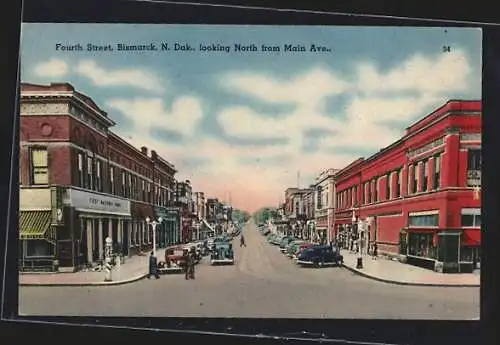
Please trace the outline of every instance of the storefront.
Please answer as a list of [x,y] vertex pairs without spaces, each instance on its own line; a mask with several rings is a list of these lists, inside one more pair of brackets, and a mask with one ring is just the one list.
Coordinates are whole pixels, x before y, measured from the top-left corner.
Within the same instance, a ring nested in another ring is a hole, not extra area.
[[[122,198],[71,188],[62,191],[62,202],[64,208],[62,220],[57,226],[57,257],[61,270],[75,270],[80,267],[96,265],[104,258],[105,241],[107,237],[111,238],[114,251],[129,255],[131,208],[130,201]],[[60,202],[56,196],[56,203]]]
[[171,245],[180,244],[180,209],[177,207],[166,207],[165,210],[165,214],[166,236],[167,246]]
[[153,206],[149,204],[137,202],[131,202],[131,230],[130,252],[133,254],[137,254],[142,252],[146,252],[152,249],[153,235],[153,230],[151,226],[146,223],[146,218],[155,219],[155,210]]
[[53,271],[57,270],[56,251],[57,239],[56,228],[57,222],[57,217],[61,218],[61,211],[57,212],[52,206],[51,199],[52,188],[20,188],[19,236],[19,269],[22,271]]

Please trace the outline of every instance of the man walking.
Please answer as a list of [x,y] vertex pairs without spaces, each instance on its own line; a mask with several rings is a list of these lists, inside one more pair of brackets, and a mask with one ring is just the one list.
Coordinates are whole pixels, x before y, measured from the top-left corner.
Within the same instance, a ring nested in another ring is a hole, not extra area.
[[157,280],[158,279],[160,278],[159,276],[157,263],[157,259],[153,252],[151,252],[149,260],[149,270],[147,278],[150,279],[153,274]]
[[246,247],[245,239],[244,238],[243,233],[240,237],[240,247],[244,247],[242,246]]

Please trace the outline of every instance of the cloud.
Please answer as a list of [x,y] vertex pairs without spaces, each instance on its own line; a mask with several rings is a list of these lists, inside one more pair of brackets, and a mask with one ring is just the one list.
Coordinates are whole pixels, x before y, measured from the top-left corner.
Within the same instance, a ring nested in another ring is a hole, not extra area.
[[75,66],[74,71],[77,74],[90,79],[93,84],[99,86],[131,86],[154,92],[161,92],[165,89],[158,77],[152,72],[146,70],[135,68],[128,68],[111,70],[100,67],[94,60],[82,60]]
[[48,61],[39,63],[35,66],[34,71],[37,76],[42,77],[46,77],[50,78],[59,77],[57,78],[65,77],[69,71],[69,67],[67,63],[63,60],[55,58],[53,58]]
[[348,88],[350,84],[338,78],[334,73],[323,68],[315,68],[288,80],[278,80],[266,75],[255,74],[251,72],[239,73],[229,73],[220,77],[220,84],[226,89],[243,94],[254,97],[260,100],[272,103],[291,103],[305,105],[316,106],[321,100],[330,95],[340,94]]
[[383,74],[378,71],[373,63],[360,63],[357,69],[358,89],[365,92],[395,91],[399,92],[411,90],[426,93],[445,93],[451,90],[458,91],[467,89],[468,85],[468,78],[471,71],[467,58],[463,51],[459,49],[452,52],[440,54],[438,58],[431,58],[420,54],[416,54],[400,65],[387,73]]
[[174,100],[170,111],[166,110],[164,102],[161,98],[137,98],[129,100],[127,99],[111,99],[105,103],[107,107],[118,110],[127,118],[134,123],[134,129],[135,133],[146,133],[151,129],[165,129],[171,132],[174,131],[186,136],[190,136],[193,134],[197,124],[203,115],[201,101],[197,98],[193,96],[182,96]]

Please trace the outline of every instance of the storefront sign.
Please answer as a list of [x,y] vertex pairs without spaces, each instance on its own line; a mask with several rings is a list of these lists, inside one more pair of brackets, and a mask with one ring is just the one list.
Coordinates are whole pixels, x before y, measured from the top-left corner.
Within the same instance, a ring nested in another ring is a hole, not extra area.
[[66,194],[65,203],[79,211],[110,214],[123,215],[130,216],[131,210],[130,201],[117,198],[89,192],[73,189],[67,189]]

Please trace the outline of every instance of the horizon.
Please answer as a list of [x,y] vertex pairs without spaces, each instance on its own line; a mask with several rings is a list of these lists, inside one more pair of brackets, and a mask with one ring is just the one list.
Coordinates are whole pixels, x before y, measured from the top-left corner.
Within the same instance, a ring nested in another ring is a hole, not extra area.
[[[275,208],[284,201],[285,188],[305,188],[314,182],[315,177],[327,169],[342,169],[361,157],[369,157],[403,136],[404,129],[452,99],[481,100],[481,29],[463,28],[355,27],[313,27],[165,25],[105,24],[23,24],[21,39],[21,82],[47,85],[53,82],[68,82],[78,91],[90,97],[116,124],[111,130],[138,149],[144,145],[175,166],[177,180],[190,179],[194,192],[204,192],[206,197],[227,202],[228,194],[234,208],[253,214],[261,208]],[[204,44],[270,44],[282,45],[292,42],[308,45],[312,43],[331,48],[331,53],[250,53],[200,52],[186,53],[138,52],[116,53],[59,51],[54,46],[70,42],[94,42],[98,44],[128,42],[160,42],[167,39],[197,46]]]

